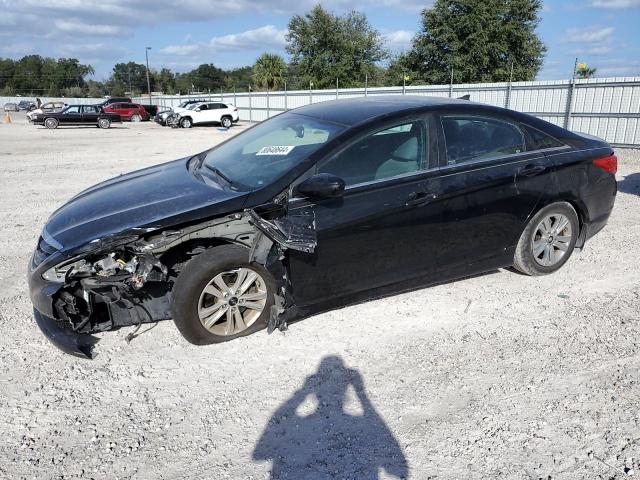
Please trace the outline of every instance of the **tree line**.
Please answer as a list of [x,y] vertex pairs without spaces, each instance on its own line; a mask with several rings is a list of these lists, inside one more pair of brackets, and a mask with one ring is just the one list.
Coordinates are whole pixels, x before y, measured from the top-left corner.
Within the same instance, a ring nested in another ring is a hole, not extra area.
[[[286,82],[289,89],[335,88],[337,78],[340,87],[360,87],[367,81],[369,86],[384,86],[404,84],[444,84],[451,80],[460,83],[534,80],[542,65],[546,48],[535,31],[542,6],[541,0],[435,0],[434,5],[421,11],[421,24],[408,49],[395,55],[385,46],[384,36],[370,24],[364,13],[355,10],[339,16],[318,5],[303,15],[295,15],[289,20],[286,49],[290,61],[277,54],[263,53],[253,65],[226,70],[207,62],[188,72],[178,73],[165,68],[149,71],[152,90],[168,94],[197,92],[239,91],[282,88]],[[88,78],[95,73],[91,65],[83,65],[77,59],[61,58],[57,60],[29,54],[20,60],[0,59],[0,94],[37,94],[45,96],[97,96],[147,93],[146,66],[135,62],[117,63],[106,81],[101,82]]]

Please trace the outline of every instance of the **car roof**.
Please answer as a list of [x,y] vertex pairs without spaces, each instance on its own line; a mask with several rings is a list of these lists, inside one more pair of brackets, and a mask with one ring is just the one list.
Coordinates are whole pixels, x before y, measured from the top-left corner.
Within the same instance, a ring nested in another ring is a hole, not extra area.
[[423,96],[395,95],[386,95],[382,96],[373,96],[321,102],[297,108],[293,112],[332,122],[350,126],[373,120],[377,118],[395,114],[408,113],[451,106],[473,105],[480,106],[469,101],[447,98]]

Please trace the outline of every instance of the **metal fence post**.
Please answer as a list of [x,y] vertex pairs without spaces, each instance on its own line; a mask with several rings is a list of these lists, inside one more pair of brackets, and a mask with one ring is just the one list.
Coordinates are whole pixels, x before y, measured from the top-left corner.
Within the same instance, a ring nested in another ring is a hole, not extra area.
[[337,76],[336,79],[336,101],[339,97],[339,80]]
[[267,85],[266,99],[267,117],[267,119],[270,118],[270,101],[269,88]]
[[237,103],[236,90],[235,83],[233,86],[233,92],[234,106],[237,107]]
[[454,74],[454,70],[452,66],[451,71],[451,73],[449,89],[449,98],[452,98],[453,96],[453,88]]
[[249,85],[249,90],[248,94],[249,98],[249,118],[250,124],[253,120],[252,115],[252,99],[251,88]]
[[286,111],[288,110],[287,91],[287,83],[285,79],[284,84],[284,110]]
[[566,129],[570,129],[573,110],[573,105],[575,89],[576,82],[575,78],[572,78],[568,86],[567,101],[564,122],[563,127]]
[[365,80],[364,95],[365,97],[368,96],[367,87],[368,89],[368,74],[365,74]]
[[514,65],[512,61],[511,68],[509,82],[507,88],[506,96],[505,101],[505,108],[509,108],[510,107],[510,103],[512,88],[513,73]]

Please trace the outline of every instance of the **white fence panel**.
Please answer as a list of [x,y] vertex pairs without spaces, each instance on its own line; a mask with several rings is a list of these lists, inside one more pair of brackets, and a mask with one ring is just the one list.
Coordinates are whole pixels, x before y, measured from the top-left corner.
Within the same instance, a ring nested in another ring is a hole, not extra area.
[[[188,99],[233,103],[238,107],[241,119],[245,121],[262,121],[284,111],[313,103],[366,96],[397,95],[411,95],[445,97],[460,97],[469,94],[472,101],[508,108],[533,115],[560,126],[598,136],[616,145],[640,146],[640,77],[616,77],[581,80],[565,80],[483,84],[360,88],[319,90],[310,90],[240,93],[226,92],[215,94],[153,96],[150,102],[162,108],[174,107]],[[50,98],[40,97],[41,101],[62,101],[68,104],[88,104],[99,103],[104,100],[100,98]],[[0,97],[0,104],[25,100],[35,100],[35,97]],[[149,103],[149,97],[145,96],[133,99],[140,103]]]

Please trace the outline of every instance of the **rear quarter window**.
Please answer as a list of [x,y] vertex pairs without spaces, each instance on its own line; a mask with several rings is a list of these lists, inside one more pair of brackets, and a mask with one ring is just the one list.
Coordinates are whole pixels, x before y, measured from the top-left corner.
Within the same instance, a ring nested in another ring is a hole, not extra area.
[[525,151],[525,141],[523,133],[516,125],[498,119],[468,116],[444,116],[441,121],[444,132],[448,165],[453,165],[470,162],[493,159],[508,155],[516,154]]
[[529,138],[529,150],[542,150],[547,149],[564,147],[565,144],[545,133],[535,128],[528,125],[523,125],[523,129],[524,128]]

